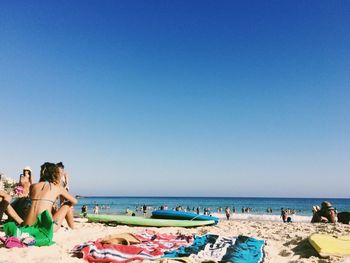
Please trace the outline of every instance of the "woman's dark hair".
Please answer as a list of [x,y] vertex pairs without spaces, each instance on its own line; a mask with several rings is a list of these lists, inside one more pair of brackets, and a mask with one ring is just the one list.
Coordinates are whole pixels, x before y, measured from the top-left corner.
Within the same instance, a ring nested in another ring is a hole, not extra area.
[[44,182],[46,181],[52,183],[56,185],[60,183],[60,173],[57,165],[53,163],[45,162],[41,167],[40,175],[40,179],[39,182]]
[[64,169],[64,166],[62,162],[60,162],[56,164],[58,167]]
[[29,178],[30,184],[34,183],[32,181],[32,174],[31,170],[27,169],[23,169],[23,173],[24,175],[24,171],[28,171],[29,174]]
[[[28,171],[29,175],[29,180],[30,184],[33,184],[31,171],[29,170],[22,170],[24,171]],[[20,173],[19,179],[19,183],[21,179],[21,176],[25,175],[23,174],[25,173],[21,174]]]

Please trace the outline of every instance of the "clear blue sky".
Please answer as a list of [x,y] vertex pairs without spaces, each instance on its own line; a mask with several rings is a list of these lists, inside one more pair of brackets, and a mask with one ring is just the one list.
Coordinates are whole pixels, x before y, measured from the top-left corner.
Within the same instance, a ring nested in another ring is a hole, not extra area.
[[16,178],[25,164],[32,166],[37,180],[40,166],[45,161],[64,161],[71,178],[71,188],[74,194],[93,195],[245,196],[349,197],[350,163],[350,1],[153,1],[0,1],[0,171]]

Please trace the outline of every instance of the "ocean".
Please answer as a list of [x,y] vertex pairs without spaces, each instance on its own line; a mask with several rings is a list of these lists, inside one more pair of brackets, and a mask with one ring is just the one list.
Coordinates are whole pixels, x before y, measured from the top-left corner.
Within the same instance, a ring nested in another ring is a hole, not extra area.
[[[125,214],[126,208],[135,212],[141,214],[139,210],[144,204],[148,206],[150,211],[158,209],[161,205],[166,206],[170,209],[174,209],[178,206],[185,208],[193,209],[199,207],[202,214],[204,208],[209,208],[211,212],[220,217],[224,217],[225,206],[231,209],[236,208],[236,213],[231,217],[234,219],[245,219],[266,220],[279,221],[281,208],[294,210],[295,214],[291,215],[293,221],[308,222],[312,216],[312,206],[316,205],[320,206],[322,202],[326,200],[331,202],[338,212],[346,211],[350,211],[350,199],[313,198],[270,198],[244,197],[124,197],[91,196],[87,197],[80,197],[78,204],[75,209],[75,213],[80,213],[82,205],[87,205],[89,214],[93,212],[93,208],[97,203],[100,209],[100,213],[107,214]],[[251,208],[251,212],[247,213],[242,213],[242,208]],[[273,213],[266,213],[267,208],[271,208]],[[217,211],[220,207],[224,210],[221,213]]]

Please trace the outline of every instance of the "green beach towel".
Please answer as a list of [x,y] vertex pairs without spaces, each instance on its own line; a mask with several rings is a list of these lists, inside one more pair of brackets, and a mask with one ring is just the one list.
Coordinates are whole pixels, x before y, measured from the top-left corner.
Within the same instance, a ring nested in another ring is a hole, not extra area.
[[9,222],[3,225],[4,231],[7,236],[11,236],[18,237],[23,233],[27,233],[31,235],[36,241],[35,246],[46,246],[54,244],[53,240],[53,222],[50,213],[46,210],[39,215],[38,215],[37,219],[34,225],[30,226],[25,226],[21,227],[17,226],[14,222]]

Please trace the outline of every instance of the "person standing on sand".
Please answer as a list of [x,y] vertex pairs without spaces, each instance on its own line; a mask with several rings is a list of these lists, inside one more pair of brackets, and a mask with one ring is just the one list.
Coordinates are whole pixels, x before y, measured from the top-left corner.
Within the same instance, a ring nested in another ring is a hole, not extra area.
[[283,222],[287,222],[288,214],[286,210],[282,208],[281,209],[281,217],[283,221]]
[[144,204],[142,208],[144,218],[145,216],[146,218],[147,210],[147,206]]
[[84,218],[87,216],[87,206],[85,205],[83,205],[81,209],[81,212]]
[[230,211],[229,207],[226,207],[225,212],[225,214],[228,221],[230,218]]

